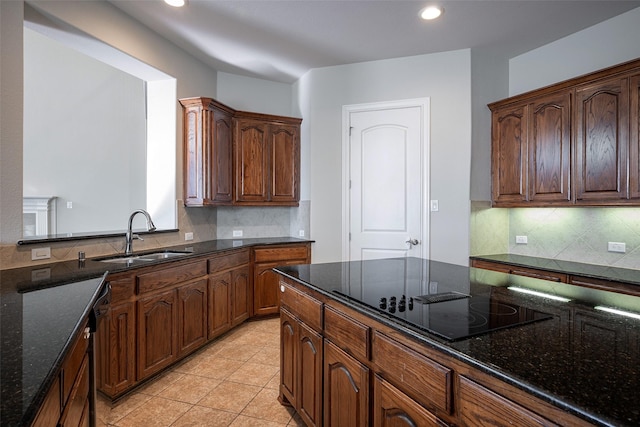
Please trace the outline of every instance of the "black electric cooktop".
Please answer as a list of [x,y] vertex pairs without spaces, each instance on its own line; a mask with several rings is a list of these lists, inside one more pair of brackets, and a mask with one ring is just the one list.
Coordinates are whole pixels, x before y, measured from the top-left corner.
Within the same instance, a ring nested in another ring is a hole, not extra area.
[[358,304],[362,304],[381,313],[407,322],[414,326],[453,341],[505,328],[513,327],[551,318],[550,314],[518,304],[513,292],[502,286],[493,286],[479,283],[469,272],[477,269],[414,258],[399,258],[382,260],[303,265],[290,267],[279,267],[278,270],[293,276],[325,291],[338,294]]

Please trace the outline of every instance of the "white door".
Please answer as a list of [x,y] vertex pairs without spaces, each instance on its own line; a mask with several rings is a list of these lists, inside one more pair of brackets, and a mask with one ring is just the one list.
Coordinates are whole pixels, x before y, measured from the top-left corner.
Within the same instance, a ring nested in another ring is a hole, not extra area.
[[350,186],[348,190],[348,212],[349,232],[348,251],[350,260],[357,260],[412,256],[428,258],[428,222],[426,216],[425,202],[428,188],[427,174],[428,100],[412,101],[376,105],[347,107],[349,133],[348,142],[348,163]]

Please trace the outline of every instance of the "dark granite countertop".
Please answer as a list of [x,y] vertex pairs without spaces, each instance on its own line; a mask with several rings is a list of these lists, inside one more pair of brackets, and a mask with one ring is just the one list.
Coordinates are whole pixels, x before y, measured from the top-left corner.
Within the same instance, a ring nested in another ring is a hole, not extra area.
[[[640,298],[636,297],[525,277],[413,258],[374,261],[318,264],[277,267],[277,271],[329,297],[339,301],[440,351],[475,367],[591,423],[603,426],[638,426],[640,422],[640,321],[594,309],[595,305],[605,305],[640,312]],[[443,313],[442,307],[457,301],[432,304],[413,304],[413,309],[391,313],[375,303],[382,297],[427,295],[458,291],[470,296],[469,301],[490,301],[515,304],[533,310],[551,314],[551,318],[452,341],[430,332],[435,313]],[[571,302],[562,302],[512,291],[507,286],[517,286],[569,297]]]
[[286,237],[216,240],[163,248],[172,251],[186,251],[190,253],[177,259],[149,262],[130,266],[87,259],[83,262],[75,260],[0,271],[0,425],[5,426],[29,425],[35,416],[54,378],[55,373],[66,354],[71,338],[75,336],[93,304],[101,287],[105,274],[196,257],[245,247],[310,242],[306,240]]
[[69,283],[62,285],[23,291],[2,279],[0,297],[0,422],[2,426],[17,426],[30,425],[37,413],[72,343],[73,339],[80,331],[103,287],[104,277],[100,277]]
[[470,259],[499,262],[509,265],[546,270],[560,273],[576,275],[598,279],[616,281],[631,284],[640,285],[640,270],[621,268],[553,259],[511,254],[496,254],[494,255],[479,255],[470,257]]

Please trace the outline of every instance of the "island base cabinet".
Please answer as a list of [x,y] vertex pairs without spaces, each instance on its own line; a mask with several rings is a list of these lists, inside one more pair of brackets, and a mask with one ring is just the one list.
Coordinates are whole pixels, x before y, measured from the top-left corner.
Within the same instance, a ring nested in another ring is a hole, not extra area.
[[324,425],[336,427],[346,426],[355,427],[369,427],[369,402],[370,372],[368,368],[327,340],[324,340]]
[[373,427],[440,427],[447,425],[438,419],[435,415],[431,413],[379,376],[375,374],[374,383],[373,422]]
[[322,415],[322,336],[297,319],[285,309],[281,309],[281,374],[280,399],[283,404],[287,401],[296,410],[307,426],[320,426]]
[[459,420],[461,426],[476,427],[480,426],[493,427],[509,427],[513,426],[526,427],[553,427],[558,425],[516,403],[511,401],[475,382],[463,376],[459,376]]

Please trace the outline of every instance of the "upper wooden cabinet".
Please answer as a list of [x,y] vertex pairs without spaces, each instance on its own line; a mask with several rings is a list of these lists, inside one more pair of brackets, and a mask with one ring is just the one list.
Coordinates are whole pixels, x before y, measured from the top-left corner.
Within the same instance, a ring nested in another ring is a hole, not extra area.
[[210,98],[199,97],[180,99],[184,114],[184,202],[186,206],[245,205],[258,205],[297,206],[299,202],[300,162],[300,129],[301,119],[256,113],[236,111]]
[[640,134],[638,127],[640,88],[640,59],[604,70],[490,104],[492,115],[492,199],[494,206],[510,207],[541,206],[569,206],[640,205]]

